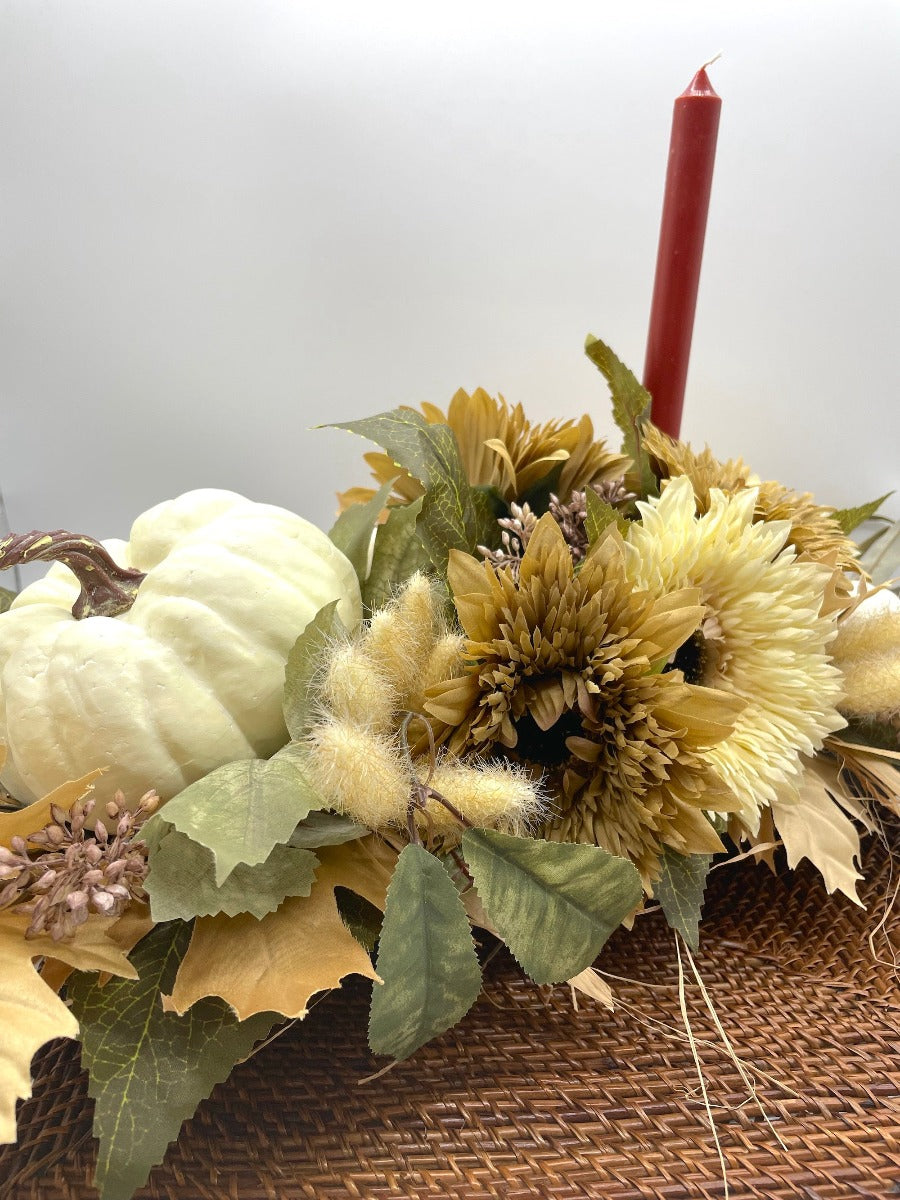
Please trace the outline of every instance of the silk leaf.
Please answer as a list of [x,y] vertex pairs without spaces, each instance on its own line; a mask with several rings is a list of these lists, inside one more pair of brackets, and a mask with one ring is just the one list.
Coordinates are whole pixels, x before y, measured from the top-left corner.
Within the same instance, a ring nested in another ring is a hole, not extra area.
[[461,846],[487,916],[527,974],[540,984],[571,980],[592,963],[613,931],[637,907],[641,896],[640,875],[631,863],[594,846],[548,842],[526,838],[518,838],[496,831],[477,829],[465,832]]
[[374,1052],[403,1059],[462,1018],[476,1000],[481,989],[481,974],[467,916],[455,886],[439,860],[420,846],[410,844],[403,849],[388,890],[376,967],[384,985],[373,988],[369,1027],[369,1043]]

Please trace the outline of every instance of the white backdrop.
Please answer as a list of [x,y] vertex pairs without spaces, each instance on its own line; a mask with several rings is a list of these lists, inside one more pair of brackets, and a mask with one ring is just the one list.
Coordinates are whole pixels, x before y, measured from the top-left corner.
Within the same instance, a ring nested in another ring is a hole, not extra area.
[[295,0],[5,0],[0,13],[0,243],[2,279],[0,479],[13,528],[56,527],[120,536],[146,505],[196,485],[229,486],[330,524],[334,490],[359,480],[359,442],[312,426],[425,399],[443,404],[460,385],[501,391],[539,418],[590,411],[611,432],[604,385],[581,351],[590,330],[641,372],[673,98],[707,57],[725,51],[710,73],[724,103],[684,428],[685,435],[836,505],[860,502],[898,485],[898,195],[900,191],[900,5],[884,2],[631,3],[543,4],[300,3]]

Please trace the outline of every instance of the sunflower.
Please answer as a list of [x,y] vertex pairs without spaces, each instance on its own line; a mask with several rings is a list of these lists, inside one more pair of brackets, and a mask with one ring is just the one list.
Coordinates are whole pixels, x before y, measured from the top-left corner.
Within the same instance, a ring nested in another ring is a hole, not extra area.
[[625,545],[614,526],[590,549],[577,573],[565,537],[550,513],[538,521],[516,573],[452,551],[448,576],[466,639],[462,671],[425,691],[425,709],[434,723],[435,736],[457,755],[472,753],[511,756],[549,773],[560,810],[543,832],[551,840],[588,841],[633,860],[650,890],[666,845],[685,853],[714,851],[722,845],[702,809],[730,809],[736,804],[704,754],[731,732],[742,702],[685,683],[679,671],[664,674],[658,669],[696,629],[703,615],[696,589],[679,590],[660,599],[634,589],[625,574]]
[[[604,440],[595,438],[591,419],[586,415],[578,420],[553,420],[537,425],[528,421],[520,404],[512,408],[502,397],[494,398],[479,388],[471,396],[461,389],[453,396],[446,414],[433,404],[423,403],[420,408],[428,423],[449,425],[455,435],[468,482],[473,486],[495,487],[506,502],[516,501],[549,475],[557,464],[562,464],[557,491],[567,497],[574,490],[622,477],[630,465],[629,459],[608,449]],[[423,485],[406,472],[397,477],[397,465],[389,455],[372,451],[364,456],[379,487],[394,478],[392,503],[410,503],[423,494]],[[372,498],[376,489],[355,487],[339,495],[340,509]]]
[[792,796],[802,771],[801,755],[815,754],[827,734],[845,725],[836,708],[841,696],[841,678],[827,651],[836,629],[835,614],[821,615],[821,597],[830,569],[804,559],[786,545],[792,529],[788,521],[754,522],[758,491],[751,487],[730,496],[712,487],[707,513],[695,516],[695,493],[689,478],[672,478],[659,499],[637,504],[643,520],[630,526],[626,550],[629,579],[661,599],[688,587],[699,588],[704,614],[698,633],[675,655],[674,664],[683,668],[689,681],[723,690],[746,703],[732,735],[707,751],[708,761],[727,782],[741,803],[741,817],[753,832],[758,828],[761,806]]
[[[706,447],[698,454],[688,444],[677,441],[651,425],[646,425],[643,435],[643,444],[652,461],[654,472],[660,480],[684,476],[689,478],[694,490],[697,512],[703,514],[710,510],[712,492],[717,489],[731,495],[748,487],[759,486],[752,520],[758,522],[788,522],[790,528],[784,544],[813,561],[832,567],[832,575],[842,576],[844,572],[861,573],[856,545],[843,531],[830,509],[817,504],[811,494],[795,492],[775,481],[762,482],[740,458],[719,462]],[[850,595],[850,587],[844,579],[832,578],[832,584],[841,602],[834,607],[844,608]]]

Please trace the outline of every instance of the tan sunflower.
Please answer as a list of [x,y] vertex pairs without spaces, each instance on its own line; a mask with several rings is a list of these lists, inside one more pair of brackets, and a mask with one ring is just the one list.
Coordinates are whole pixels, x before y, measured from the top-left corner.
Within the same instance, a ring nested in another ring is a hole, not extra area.
[[[596,439],[591,419],[586,415],[577,420],[553,420],[536,425],[526,419],[522,405],[511,406],[501,397],[495,398],[479,388],[471,396],[461,389],[453,397],[446,413],[432,404],[422,403],[421,410],[429,424],[447,424],[455,434],[467,479],[472,486],[495,486],[508,503],[525,495],[532,486],[546,477],[558,462],[563,464],[557,491],[566,497],[574,490],[621,477],[631,464],[629,459],[610,450],[603,439]],[[379,487],[397,475],[397,467],[390,455],[371,451],[364,456]],[[393,503],[409,503],[424,493],[421,484],[405,472],[395,480],[392,498]],[[376,489],[355,487],[339,495],[341,509],[373,497]]]
[[844,726],[837,709],[841,694],[841,677],[828,651],[836,630],[835,614],[821,615],[821,596],[830,571],[785,547],[792,528],[787,521],[753,522],[758,493],[752,487],[730,496],[711,488],[708,512],[696,517],[694,492],[689,478],[675,478],[664,486],[661,498],[637,505],[642,519],[629,527],[627,553],[630,580],[661,599],[690,586],[699,588],[705,616],[699,634],[675,656],[693,681],[725,691],[746,702],[732,735],[707,751],[708,760],[740,799],[742,820],[755,832],[763,805],[790,798],[802,773],[801,756],[815,754],[827,734]]
[[636,863],[649,890],[659,871],[659,858],[666,845],[685,853],[717,850],[722,845],[702,809],[729,810],[735,803],[703,754],[731,732],[742,702],[685,684],[679,671],[664,674],[658,669],[697,628],[703,612],[695,589],[686,589],[659,599],[635,590],[625,575],[625,545],[614,527],[590,550],[577,574],[564,535],[549,513],[538,522],[519,565],[518,576],[455,551],[450,554],[449,578],[459,619],[467,637],[462,672],[426,690],[425,705],[438,737],[455,753],[507,753],[550,772],[561,810],[544,831],[549,839],[593,842]]
[[[714,457],[708,447],[698,454],[688,444],[677,441],[650,424],[644,428],[643,443],[652,460],[655,474],[661,480],[687,475],[693,485],[698,514],[709,512],[713,489],[732,494],[746,487],[759,487],[752,520],[759,522],[788,522],[790,527],[785,544],[813,561],[828,565],[839,576],[845,572],[860,573],[856,545],[843,531],[833,515],[834,510],[818,505],[811,494],[794,492],[775,481],[762,482],[740,458],[721,462]],[[832,586],[841,601],[835,607],[844,608],[851,590],[847,581],[832,579]]]

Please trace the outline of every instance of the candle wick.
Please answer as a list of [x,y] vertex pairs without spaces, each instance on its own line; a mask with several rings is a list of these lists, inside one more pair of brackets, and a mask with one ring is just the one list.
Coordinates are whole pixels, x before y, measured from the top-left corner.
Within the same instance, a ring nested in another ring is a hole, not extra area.
[[720,51],[708,60],[701,66],[700,71],[704,70],[710,66],[723,57],[723,51]]

